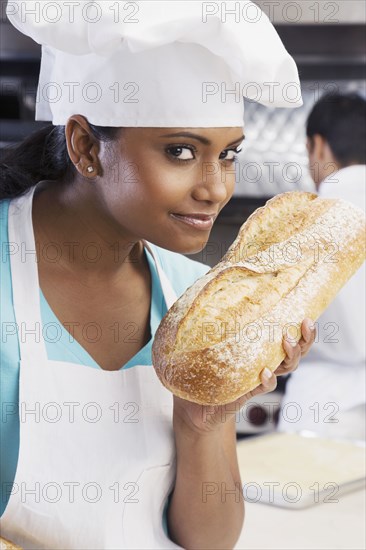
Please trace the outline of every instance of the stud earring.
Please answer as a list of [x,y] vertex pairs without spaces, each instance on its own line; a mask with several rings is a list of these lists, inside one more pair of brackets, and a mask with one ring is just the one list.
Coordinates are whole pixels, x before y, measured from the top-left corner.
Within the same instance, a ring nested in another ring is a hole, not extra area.
[[92,166],[88,166],[87,170],[89,174],[90,173],[93,173],[94,171],[94,167]]

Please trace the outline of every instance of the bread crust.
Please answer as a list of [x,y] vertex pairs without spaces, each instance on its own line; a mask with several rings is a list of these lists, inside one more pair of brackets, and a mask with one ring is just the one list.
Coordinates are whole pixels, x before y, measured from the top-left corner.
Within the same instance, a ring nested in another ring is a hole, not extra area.
[[242,226],[235,240],[219,263],[190,287],[173,305],[163,319],[155,335],[152,350],[153,363],[160,381],[175,395],[203,405],[215,405],[229,403],[258,386],[262,369],[267,367],[273,372],[286,356],[281,342],[285,334],[292,335],[297,342],[301,337],[301,322],[306,316],[316,320],[327,307],[342,287],[362,264],[365,258],[365,217],[363,211],[345,201],[337,199],[323,199],[312,193],[300,192],[288,192],[276,196],[252,214]]
[[21,547],[18,546],[9,541],[8,540],[1,537],[0,538],[0,550],[22,550]]

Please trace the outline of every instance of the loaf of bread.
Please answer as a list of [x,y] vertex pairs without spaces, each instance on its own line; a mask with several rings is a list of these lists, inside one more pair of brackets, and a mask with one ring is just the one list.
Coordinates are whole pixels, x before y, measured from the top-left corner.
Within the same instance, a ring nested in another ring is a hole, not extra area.
[[0,550],[22,550],[20,547],[5,539],[1,537],[0,538]]
[[365,217],[363,211],[345,201],[337,199],[323,199],[312,193],[302,192],[287,192],[273,198],[252,214],[242,226],[235,240],[219,263],[190,287],[173,305],[160,323],[153,342],[152,354],[154,367],[161,382],[175,395],[196,403],[209,405],[229,403],[258,386],[260,382],[260,373],[266,366],[273,372],[284,359],[283,336],[287,335],[297,341],[301,339],[301,323],[306,316],[316,321],[342,287],[362,264],[365,258]]

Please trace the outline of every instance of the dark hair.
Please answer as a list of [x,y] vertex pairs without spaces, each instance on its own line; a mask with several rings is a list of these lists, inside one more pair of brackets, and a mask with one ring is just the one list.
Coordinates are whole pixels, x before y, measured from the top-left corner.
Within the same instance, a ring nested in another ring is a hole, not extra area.
[[[21,196],[41,180],[68,180],[72,182],[76,174],[76,170],[68,154],[65,133],[65,126],[58,126],[48,125],[32,134],[19,144],[6,151],[1,164],[0,187],[0,200]],[[116,127],[102,127],[89,124],[93,134],[99,141],[109,142],[116,139],[121,129]]]
[[366,125],[365,121],[366,109],[366,100],[356,93],[342,94],[331,93],[323,96],[315,105],[308,118],[307,125],[307,134],[308,138],[312,139],[314,135],[319,134],[327,141],[337,162],[343,167],[353,164],[366,164]]

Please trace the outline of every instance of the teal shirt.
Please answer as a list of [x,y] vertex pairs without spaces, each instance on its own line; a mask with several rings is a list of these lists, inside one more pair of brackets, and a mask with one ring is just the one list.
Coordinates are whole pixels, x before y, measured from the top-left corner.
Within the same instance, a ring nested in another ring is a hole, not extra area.
[[[0,466],[1,492],[0,515],[4,513],[9,497],[8,484],[14,481],[17,465],[19,446],[19,415],[18,411],[19,391],[19,373],[20,357],[18,337],[15,328],[15,317],[13,305],[10,261],[8,243],[8,214],[9,200],[2,200],[0,205],[1,266],[0,285],[1,323],[0,376],[1,417],[0,442]],[[96,362],[62,325],[51,309],[40,288],[41,315],[48,359],[58,361],[72,362],[91,368],[100,368]],[[152,245],[169,280],[178,297],[200,277],[208,271],[211,267],[178,254]],[[136,365],[152,365],[151,348],[154,335],[161,320],[167,311],[154,260],[146,247],[145,252],[151,273],[152,285],[152,292],[150,314],[150,324],[152,339],[121,368],[132,368]]]

